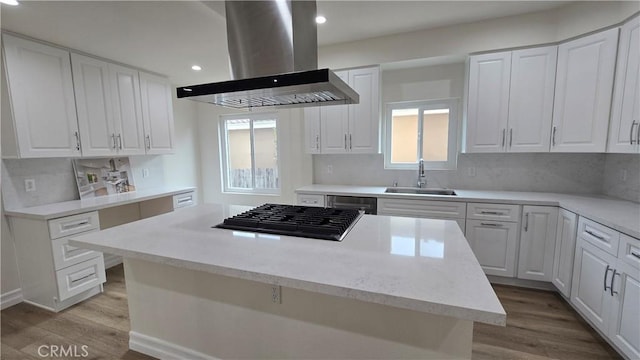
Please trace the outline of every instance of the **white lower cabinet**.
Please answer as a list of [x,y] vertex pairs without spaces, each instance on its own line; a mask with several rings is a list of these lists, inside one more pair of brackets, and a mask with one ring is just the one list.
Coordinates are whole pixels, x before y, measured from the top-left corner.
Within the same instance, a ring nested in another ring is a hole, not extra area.
[[478,261],[486,274],[491,275],[511,277],[515,276],[516,254],[518,227],[518,223],[483,220],[476,220],[468,219],[466,225],[466,237]]
[[553,268],[552,284],[566,297],[570,299],[571,293],[571,284],[573,269],[573,263],[575,255],[576,234],[577,224],[577,215],[564,209],[559,209],[556,234]]
[[[640,359],[640,239],[635,239],[581,217],[579,221],[571,294],[571,303],[589,322],[605,336],[629,359]],[[603,246],[604,242],[616,246]]]
[[104,260],[102,252],[76,248],[68,244],[69,239],[75,235],[99,231],[98,213],[96,211],[48,220],[49,221],[10,217],[16,251],[17,259],[22,286],[23,298],[27,302],[46,309],[57,312],[94,295],[102,292],[102,285],[106,280]]
[[466,213],[466,203],[462,202],[440,201],[413,199],[378,198],[377,205],[377,215],[403,216],[456,221],[464,234],[466,225],[465,217]]
[[521,229],[519,254],[518,261],[518,272],[517,277],[521,279],[544,281],[551,281],[552,277],[558,215],[558,208],[546,206],[523,206],[523,217]]
[[515,277],[517,268],[516,257],[517,252],[520,209],[520,205],[504,204],[472,203],[467,203],[466,237],[478,261],[486,274],[507,277]]

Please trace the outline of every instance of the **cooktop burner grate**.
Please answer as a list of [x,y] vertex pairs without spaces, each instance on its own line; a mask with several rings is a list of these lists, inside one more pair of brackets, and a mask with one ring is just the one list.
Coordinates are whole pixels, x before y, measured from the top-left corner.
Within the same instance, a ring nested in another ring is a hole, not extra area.
[[218,228],[284,235],[341,241],[358,219],[360,215],[359,210],[286,205],[274,204],[265,204],[256,208],[226,219],[220,224],[214,227]]

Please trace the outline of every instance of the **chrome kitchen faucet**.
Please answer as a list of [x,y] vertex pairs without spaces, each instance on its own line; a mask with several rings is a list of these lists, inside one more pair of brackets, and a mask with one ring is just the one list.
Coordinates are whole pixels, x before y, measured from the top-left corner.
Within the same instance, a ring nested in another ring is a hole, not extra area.
[[424,161],[421,157],[421,159],[419,159],[418,173],[417,186],[419,188],[425,187],[427,183],[425,174],[424,165]]

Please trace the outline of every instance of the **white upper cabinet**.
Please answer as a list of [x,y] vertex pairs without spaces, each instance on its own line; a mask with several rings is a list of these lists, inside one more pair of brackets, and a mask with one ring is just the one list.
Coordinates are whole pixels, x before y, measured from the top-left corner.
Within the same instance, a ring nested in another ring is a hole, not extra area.
[[467,135],[466,152],[548,152],[552,116],[557,46],[535,48],[474,56],[470,58],[468,103],[467,114]]
[[350,70],[348,83],[359,95],[359,104],[349,105],[349,151],[353,153],[374,153],[378,152],[379,111],[380,104],[379,95],[379,67],[366,68]]
[[305,133],[305,137],[306,153],[311,154],[316,154],[320,153],[321,149],[320,140],[321,131],[320,120],[320,107],[304,107]]
[[613,101],[607,151],[617,153],[640,153],[640,25],[640,17],[636,17],[630,21],[624,24],[621,28]]
[[559,45],[556,84],[551,141],[551,152],[605,152],[609,119],[618,36],[619,28],[614,28]]
[[2,97],[10,96],[10,100],[3,98],[3,105],[10,105],[12,117],[3,109],[2,153],[6,157],[32,158],[39,157],[80,157],[80,144],[69,52],[65,50],[3,34],[4,64],[6,68],[6,84],[8,92],[3,91]]
[[78,116],[78,124],[80,132],[82,152],[83,156],[109,156],[117,153],[117,149],[115,125],[113,118],[113,109],[111,97],[109,70],[106,62],[89,57],[71,53],[73,78]]
[[111,84],[112,99],[114,108],[114,116],[116,135],[116,146],[120,155],[145,155],[144,134],[139,76],[137,70],[122,66],[113,64],[109,64],[109,69]]
[[379,66],[340,71],[334,73],[359,94],[359,103],[351,105],[334,105],[305,108],[304,114],[305,118],[306,148],[307,153],[339,154],[344,153],[378,153],[379,110],[380,104],[380,86],[379,82],[380,74]]
[[557,46],[535,48],[513,51],[512,56],[510,93],[509,95],[508,142],[506,147],[508,152],[548,152],[549,148],[552,117],[557,55]]
[[487,54],[470,57],[468,102],[467,115],[466,152],[504,152],[506,143],[511,63],[511,52],[501,52],[499,53]]
[[171,89],[171,86],[167,79],[162,77],[146,73],[140,72],[140,85],[142,97],[142,112],[144,123],[145,141],[146,153],[155,155],[172,153],[174,145],[174,124]]

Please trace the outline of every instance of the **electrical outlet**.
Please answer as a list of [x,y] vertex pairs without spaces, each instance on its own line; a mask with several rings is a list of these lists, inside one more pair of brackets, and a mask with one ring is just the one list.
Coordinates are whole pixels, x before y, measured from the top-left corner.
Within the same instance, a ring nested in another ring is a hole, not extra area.
[[149,176],[149,170],[148,168],[144,168],[142,172],[143,179],[144,178],[145,178]]
[[281,304],[281,286],[277,285],[272,285],[272,302],[274,303]]
[[469,167],[468,170],[468,176],[471,177],[475,177],[476,175],[476,168],[474,167]]
[[327,172],[328,174],[332,174],[333,172],[333,166],[331,165],[327,165]]
[[35,181],[34,179],[26,179],[24,180],[25,190],[27,192],[32,192],[36,190],[36,186]]

